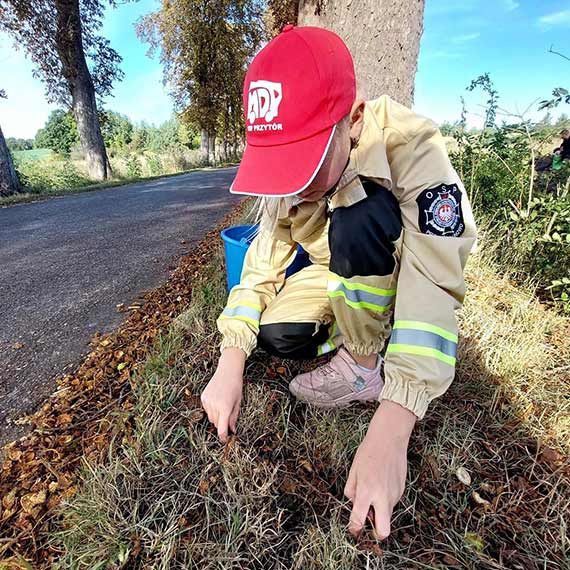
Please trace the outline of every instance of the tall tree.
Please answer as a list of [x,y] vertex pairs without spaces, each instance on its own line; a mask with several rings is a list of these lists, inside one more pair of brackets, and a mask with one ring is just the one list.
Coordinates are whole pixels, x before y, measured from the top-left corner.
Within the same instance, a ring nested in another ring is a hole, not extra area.
[[403,104],[410,106],[413,102],[414,84],[421,35],[423,30],[424,0],[318,0],[268,0],[274,26],[278,30],[287,22],[324,27],[338,33],[347,44],[353,56],[358,80],[368,98],[374,98],[386,93]]
[[[99,123],[96,97],[101,98],[111,93],[113,83],[123,77],[118,66],[122,58],[110,47],[109,41],[97,34],[101,27],[105,4],[116,5],[116,0],[0,0],[0,30],[6,31],[13,37],[15,48],[24,50],[36,66],[35,75],[44,81],[48,101],[64,105],[72,109],[77,125],[82,148],[86,159],[90,177],[97,180],[106,179],[110,174],[110,168]],[[92,71],[88,68],[87,59],[92,63]]]
[[[21,191],[21,187],[13,162],[12,157],[5,140],[2,130],[0,125],[0,196],[7,196]],[[0,99],[6,98],[6,93],[0,88]]]
[[235,140],[236,133],[242,130],[241,90],[247,64],[265,37],[262,0],[163,0],[161,10],[150,14],[140,20],[137,27],[138,35],[150,44],[150,53],[160,48],[166,83],[170,86],[176,109],[184,121],[198,125],[201,133],[201,144],[210,161],[213,155],[216,134],[227,140],[229,130]]

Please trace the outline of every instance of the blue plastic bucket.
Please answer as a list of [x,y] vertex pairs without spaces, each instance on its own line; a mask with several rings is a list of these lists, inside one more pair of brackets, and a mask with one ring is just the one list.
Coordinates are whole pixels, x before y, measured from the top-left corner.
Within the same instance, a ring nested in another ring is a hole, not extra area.
[[[231,227],[226,229],[221,232],[221,236],[224,243],[224,247],[226,266],[227,288],[229,293],[233,286],[240,282],[241,274],[246,252],[257,233],[258,225],[241,225]],[[308,253],[299,245],[294,262],[289,266],[286,273],[286,278],[305,267],[311,264]]]

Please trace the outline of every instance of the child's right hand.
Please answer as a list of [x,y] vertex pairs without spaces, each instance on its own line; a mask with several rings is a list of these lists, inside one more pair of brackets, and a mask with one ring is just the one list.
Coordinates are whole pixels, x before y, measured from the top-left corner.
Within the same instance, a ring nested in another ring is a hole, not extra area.
[[227,441],[229,428],[236,433],[236,424],[241,404],[243,384],[243,374],[246,356],[242,350],[237,348],[227,348],[222,353],[216,371],[201,395],[202,405],[208,416],[209,421],[214,424],[218,431],[218,436],[223,443]]

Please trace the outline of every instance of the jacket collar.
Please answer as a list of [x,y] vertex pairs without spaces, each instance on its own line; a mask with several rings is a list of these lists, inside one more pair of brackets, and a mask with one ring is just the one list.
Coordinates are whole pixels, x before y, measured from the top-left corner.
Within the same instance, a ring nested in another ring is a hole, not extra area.
[[351,150],[349,162],[337,185],[336,189],[329,199],[330,208],[347,207],[367,197],[359,177],[370,178],[387,188],[391,190],[391,175],[384,142],[383,131],[368,104],[364,106],[364,126],[358,144]]

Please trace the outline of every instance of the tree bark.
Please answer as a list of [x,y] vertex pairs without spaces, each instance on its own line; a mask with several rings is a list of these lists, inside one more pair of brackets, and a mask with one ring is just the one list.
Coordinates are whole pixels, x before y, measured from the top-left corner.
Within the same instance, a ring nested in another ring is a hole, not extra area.
[[204,154],[206,158],[206,164],[209,165],[210,163],[210,156],[209,135],[206,129],[202,127],[200,134],[200,149]]
[[1,127],[0,128],[0,196],[8,196],[22,191],[15,169],[11,155],[6,143]]
[[413,102],[415,76],[423,25],[424,0],[299,0],[299,25],[308,25],[324,27],[337,33],[347,44],[353,56],[358,82],[366,99],[373,99],[386,94],[404,105],[411,106]]
[[100,127],[94,85],[86,61],[83,46],[80,13],[78,0],[56,0],[57,24],[56,45],[62,65],[64,77],[68,83],[72,99],[72,108],[77,124],[82,150],[86,159],[89,176],[95,180],[104,180],[111,176],[111,171]]
[[202,128],[200,134],[200,146],[201,150],[206,156],[207,165],[212,165],[215,161],[215,136],[210,133],[206,128]]

